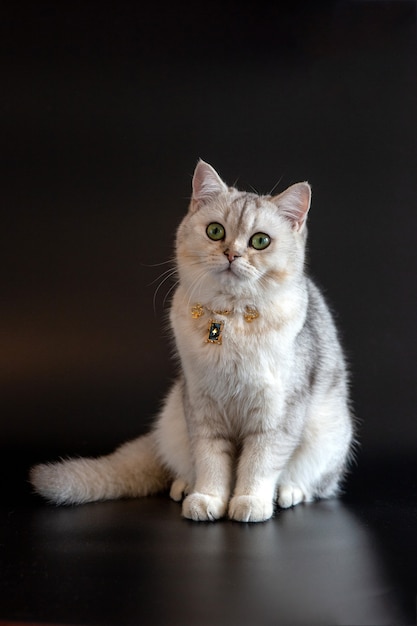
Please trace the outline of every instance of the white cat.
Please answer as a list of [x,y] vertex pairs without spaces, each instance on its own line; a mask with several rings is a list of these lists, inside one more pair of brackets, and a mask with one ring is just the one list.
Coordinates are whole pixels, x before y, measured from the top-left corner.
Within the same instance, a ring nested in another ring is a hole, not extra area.
[[150,433],[125,444],[108,456],[73,460],[35,466],[30,477],[36,491],[57,504],[81,503],[95,500],[142,496],[170,488],[171,498],[182,501],[183,516],[195,520],[215,520],[224,516],[243,522],[261,522],[273,516],[275,500],[284,509],[302,502],[336,495],[350,457],[353,438],[353,421],[349,407],[346,365],[331,315],[318,289],[304,272],[306,222],[312,192],[307,182],[295,184],[277,196],[261,196],[227,187],[213,168],[200,159],[194,172],[192,197],[189,210],[178,228],[176,244],[178,283],[172,302],[170,320],[180,366],[179,374]]

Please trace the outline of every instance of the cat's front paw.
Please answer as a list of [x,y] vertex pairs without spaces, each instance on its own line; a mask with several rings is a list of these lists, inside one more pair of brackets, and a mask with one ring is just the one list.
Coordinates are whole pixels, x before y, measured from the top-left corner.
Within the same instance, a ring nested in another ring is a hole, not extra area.
[[272,517],[274,508],[272,500],[260,498],[261,497],[246,495],[241,495],[232,497],[229,506],[229,518],[236,521],[243,522],[262,522]]
[[184,517],[196,521],[213,521],[222,517],[225,515],[227,504],[224,500],[219,497],[198,493],[193,493],[186,497],[183,503],[182,512]]

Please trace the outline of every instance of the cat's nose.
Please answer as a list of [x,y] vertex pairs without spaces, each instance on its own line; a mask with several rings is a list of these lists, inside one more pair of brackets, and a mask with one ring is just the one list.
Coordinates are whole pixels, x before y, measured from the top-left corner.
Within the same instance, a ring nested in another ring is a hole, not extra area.
[[229,263],[231,263],[237,258],[241,256],[236,251],[227,249],[224,253],[228,259],[229,261]]

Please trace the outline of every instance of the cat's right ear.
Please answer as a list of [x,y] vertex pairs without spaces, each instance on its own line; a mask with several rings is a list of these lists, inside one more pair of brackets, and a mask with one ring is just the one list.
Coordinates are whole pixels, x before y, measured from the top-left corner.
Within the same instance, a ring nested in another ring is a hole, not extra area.
[[190,208],[193,210],[197,210],[201,205],[208,201],[213,199],[217,195],[226,191],[227,191],[227,186],[220,177],[212,166],[200,159],[195,169],[192,184],[193,191]]

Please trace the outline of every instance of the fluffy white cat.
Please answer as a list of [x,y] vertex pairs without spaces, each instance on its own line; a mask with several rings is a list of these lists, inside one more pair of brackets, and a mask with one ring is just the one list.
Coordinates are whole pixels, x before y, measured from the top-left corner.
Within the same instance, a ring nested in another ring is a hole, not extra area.
[[277,196],[261,196],[228,187],[210,165],[200,160],[194,172],[192,197],[188,211],[178,228],[176,244],[178,283],[171,305],[170,320],[179,362],[179,374],[150,433],[125,444],[110,455],[34,466],[30,478],[37,492],[56,504],[72,504],[104,499],[142,496],[169,489],[172,499],[182,501],[182,515],[193,520],[216,520],[226,515],[239,522],[260,522],[272,517],[276,501],[284,508],[317,498],[335,497],[349,462],[353,438],[353,421],[349,407],[347,369],[331,314],[319,290],[307,276],[304,269],[307,215],[310,207],[311,191],[307,182],[295,184]]

